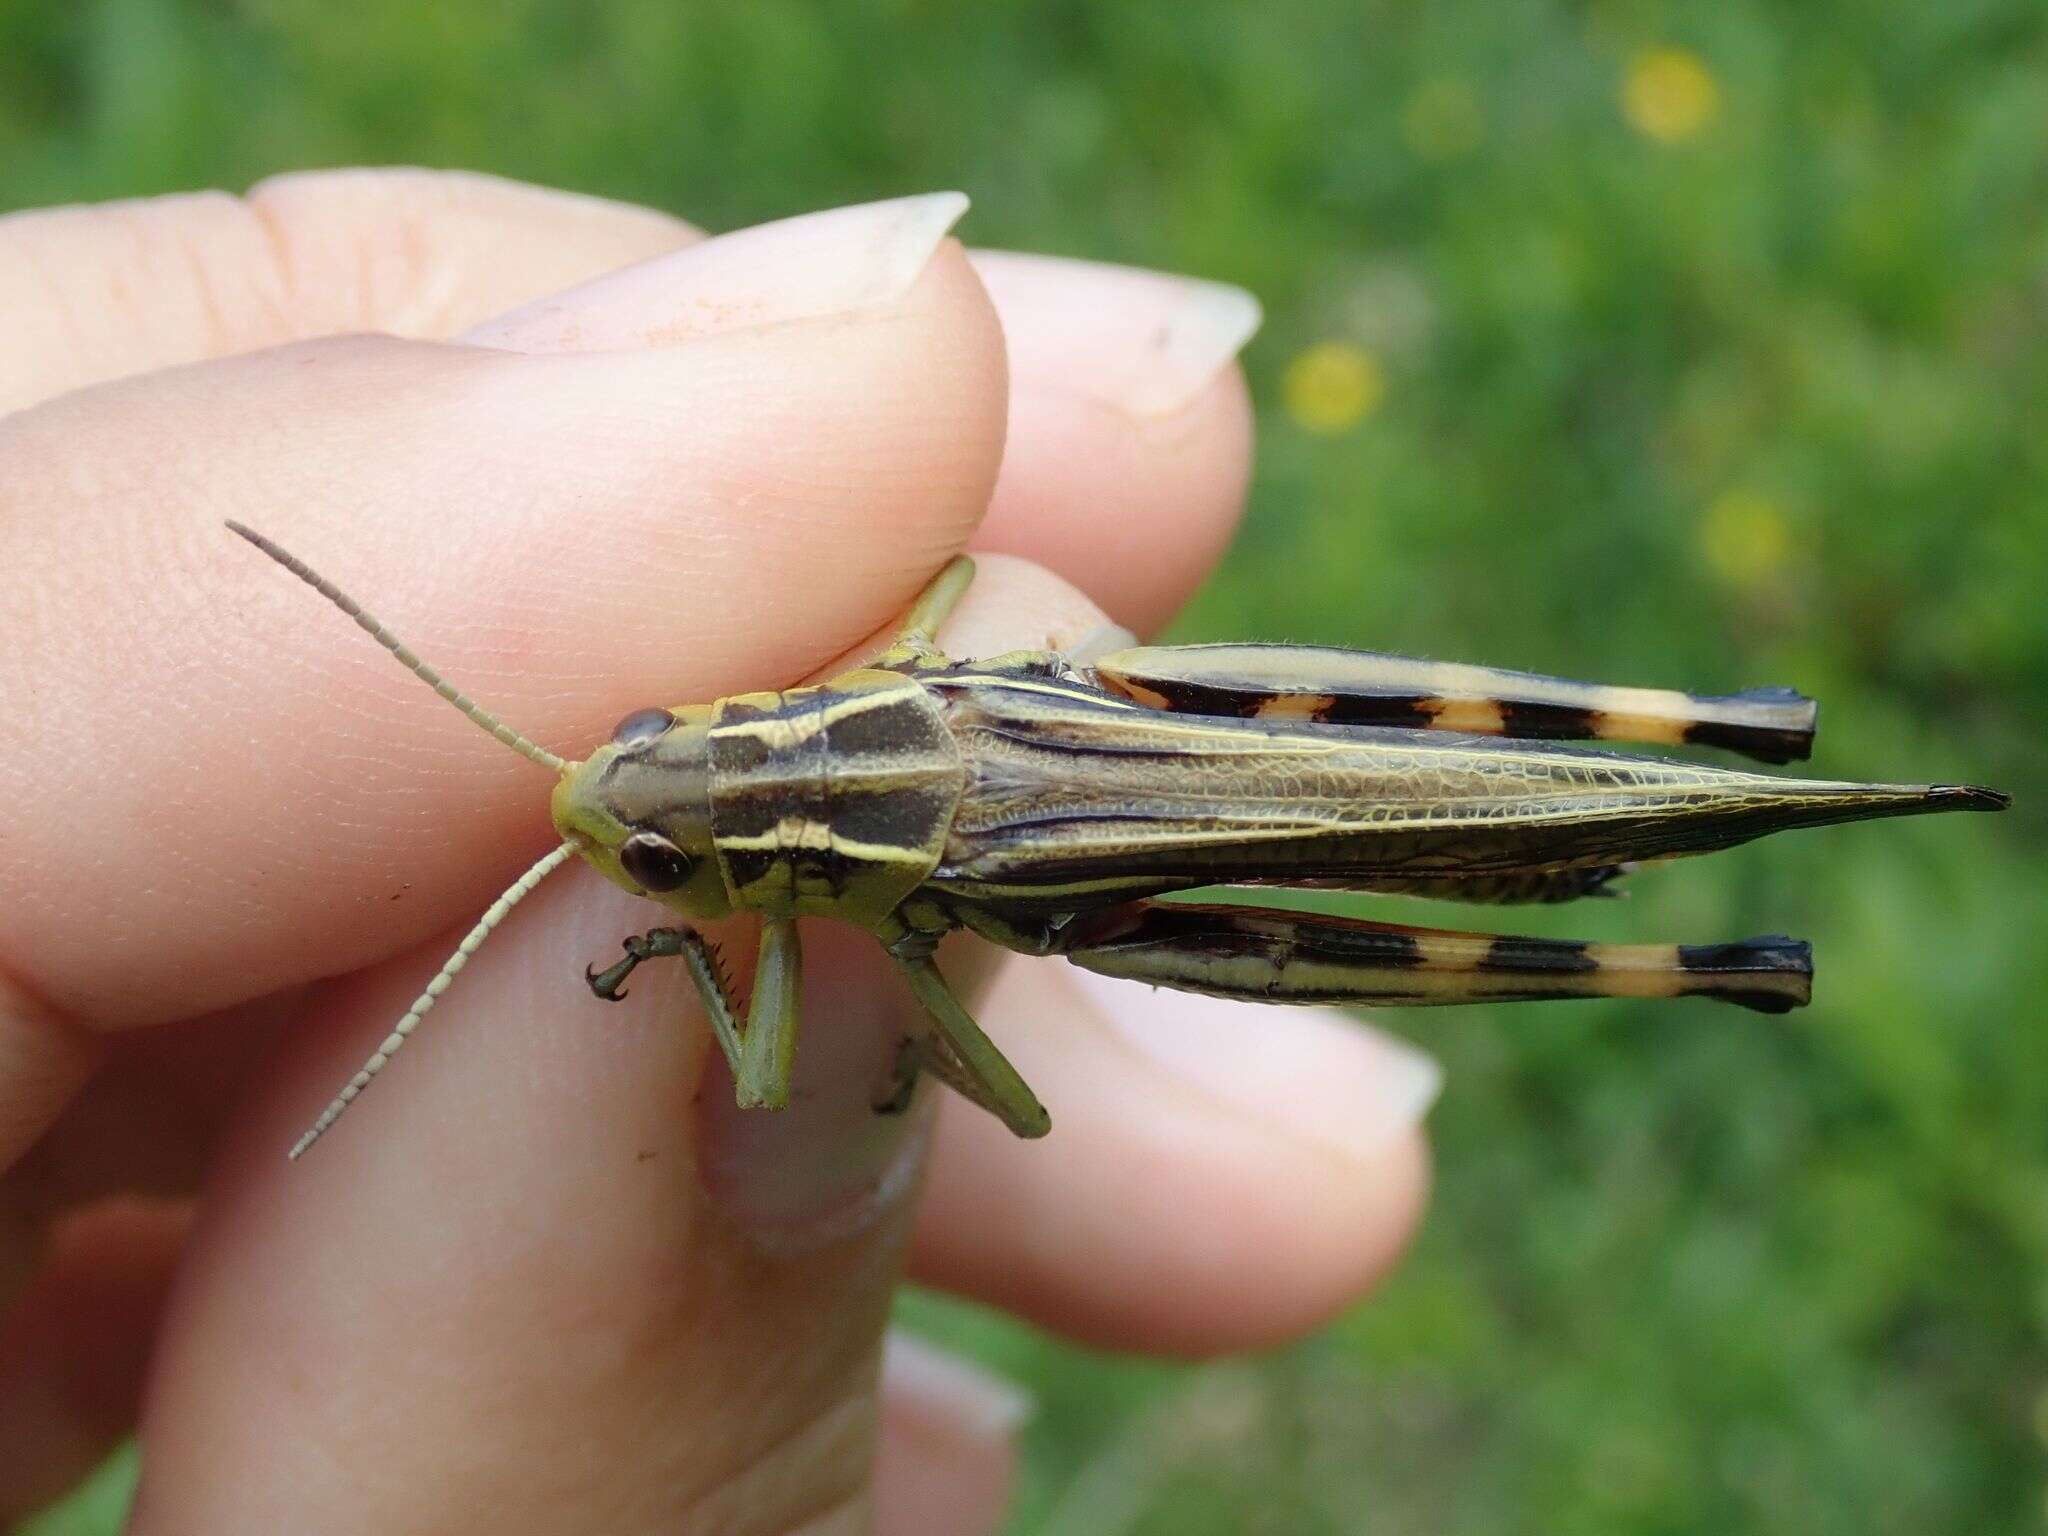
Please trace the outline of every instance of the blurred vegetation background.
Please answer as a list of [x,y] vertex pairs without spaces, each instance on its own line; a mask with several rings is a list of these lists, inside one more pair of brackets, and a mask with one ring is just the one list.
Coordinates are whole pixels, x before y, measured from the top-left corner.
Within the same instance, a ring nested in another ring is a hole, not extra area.
[[[1333,641],[1700,690],[1791,681],[1826,701],[1817,773],[1995,782],[2022,795],[2015,813],[1801,835],[1637,879],[1630,903],[1528,916],[1531,931],[1708,939],[1782,928],[1816,941],[1816,1004],[1791,1018],[1619,1003],[1384,1016],[1446,1060],[1437,1204],[1414,1259],[1370,1305],[1280,1357],[1182,1368],[1098,1358],[936,1297],[906,1301],[911,1321],[1027,1382],[1041,1400],[1013,1530],[1028,1534],[2039,1531],[2048,1515],[2048,985],[2041,727],[2048,677],[2048,12],[2034,0],[1722,0],[1711,7],[1640,0],[1184,0],[1177,4],[611,1],[0,0],[0,206],[245,184],[278,168],[399,161],[478,168],[663,205],[716,230],[819,206],[946,186],[973,194],[972,240],[1208,274],[1257,290],[1270,320],[1246,359],[1262,414],[1261,470],[1243,539],[1179,633]],[[133,1469],[120,1463],[39,1531],[111,1530]]]

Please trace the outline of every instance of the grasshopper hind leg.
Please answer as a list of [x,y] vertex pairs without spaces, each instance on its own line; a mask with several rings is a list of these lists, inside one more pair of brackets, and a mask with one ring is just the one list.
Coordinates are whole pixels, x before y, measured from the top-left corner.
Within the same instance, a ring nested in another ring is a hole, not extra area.
[[1597,684],[1517,671],[1323,647],[1262,644],[1137,647],[1101,657],[1093,665],[1099,684],[1154,708],[1210,714],[1445,731],[1527,739],[1586,740],[1717,747],[1772,764],[1809,757],[1818,713],[1813,701],[1787,687],[1764,687],[1724,696]]
[[1074,963],[1094,972],[1190,991],[1262,1002],[1417,1006],[1590,997],[1708,997],[1763,1012],[1780,1013],[1810,1001],[1811,955],[1805,943],[1774,935],[1719,945],[1617,945],[1468,933],[1250,907],[1139,901],[1097,915],[1077,927],[1061,951]]

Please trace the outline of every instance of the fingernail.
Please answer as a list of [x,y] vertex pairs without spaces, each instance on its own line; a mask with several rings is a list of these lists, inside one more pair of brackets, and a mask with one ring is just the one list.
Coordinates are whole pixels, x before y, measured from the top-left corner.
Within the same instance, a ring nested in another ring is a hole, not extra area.
[[976,253],[975,264],[1003,322],[1016,388],[1077,392],[1142,418],[1170,416],[1202,394],[1225,370],[1259,328],[1262,309],[1253,294],[1231,285],[1132,268],[1002,253]]
[[805,922],[800,929],[805,951],[800,1033],[789,1105],[779,1110],[739,1109],[730,1074],[714,1049],[701,1086],[700,1170],[707,1194],[765,1250],[777,1253],[801,1252],[868,1231],[907,1203],[915,1189],[931,1108],[931,1087],[924,1086],[912,1107],[900,1113],[877,1113],[874,1106],[887,1094],[895,1056],[915,1004],[871,937],[834,922]]
[[661,346],[719,333],[846,313],[890,303],[909,291],[969,202],[961,192],[940,192],[808,214],[733,232],[595,279],[488,320],[460,338],[472,345],[532,353],[601,351]]
[[916,1335],[894,1327],[885,1336],[882,1371],[883,1390],[889,1414],[909,1412],[960,1437],[983,1442],[1007,1442],[1032,1416],[1036,1405],[1028,1390],[979,1364],[949,1352]]
[[1389,1145],[1419,1127],[1440,1094],[1443,1077],[1438,1061],[1412,1044],[1331,1009],[1262,1005],[1151,989],[1141,984],[1077,971],[1082,991],[1127,1042],[1168,1075],[1212,1100],[1277,1124],[1351,1159],[1375,1161]]

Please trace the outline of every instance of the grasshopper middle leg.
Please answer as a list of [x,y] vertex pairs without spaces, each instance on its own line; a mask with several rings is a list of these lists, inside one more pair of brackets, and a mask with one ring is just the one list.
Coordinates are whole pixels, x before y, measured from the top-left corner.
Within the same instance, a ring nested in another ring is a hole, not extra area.
[[895,955],[896,963],[925,1011],[929,1029],[912,1042],[919,1064],[967,1098],[993,1113],[1021,1138],[1037,1138],[1050,1130],[1050,1116],[1027,1083],[962,1005],[928,955]]
[[895,641],[873,665],[881,667],[899,667],[907,663],[925,662],[936,656],[936,634],[972,584],[975,574],[974,561],[964,556],[958,556],[948,563],[921,592],[905,615]]

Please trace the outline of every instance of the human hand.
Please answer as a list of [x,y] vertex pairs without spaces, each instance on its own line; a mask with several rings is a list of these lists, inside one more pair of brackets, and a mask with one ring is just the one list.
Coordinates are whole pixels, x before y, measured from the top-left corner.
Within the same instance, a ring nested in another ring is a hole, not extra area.
[[836,211],[707,242],[661,214],[463,175],[362,171],[285,177],[253,192],[21,215],[0,222],[0,625],[0,1169],[0,1521],[55,1496],[139,1420],[144,1466],[134,1530],[522,1530],[964,1533],[992,1528],[1008,1473],[1014,1399],[973,1371],[896,1344],[875,1382],[890,1294],[901,1271],[1099,1345],[1186,1355],[1253,1346],[1304,1331],[1365,1289],[1401,1247],[1422,1205],[1432,1065],[1381,1035],[1312,1010],[1249,1009],[1102,981],[1050,960],[1006,966],[979,1013],[1054,1113],[1053,1136],[1025,1145],[961,1101],[877,1119],[866,1094],[913,1002],[863,935],[810,923],[796,1103],[780,1114],[740,1113],[679,967],[645,969],[620,1008],[594,1006],[578,976],[651,911],[584,871],[545,885],[481,953],[404,1058],[302,1164],[282,1154],[505,880],[549,840],[542,776],[439,705],[348,625],[221,528],[240,517],[320,566],[476,697],[544,745],[576,751],[631,709],[787,682],[859,644],[965,543],[994,558],[942,641],[966,656],[1159,622],[1208,570],[1239,515],[1251,424],[1234,358],[1253,317],[1231,292],[1101,267],[963,252],[945,237],[958,204],[931,198]]

